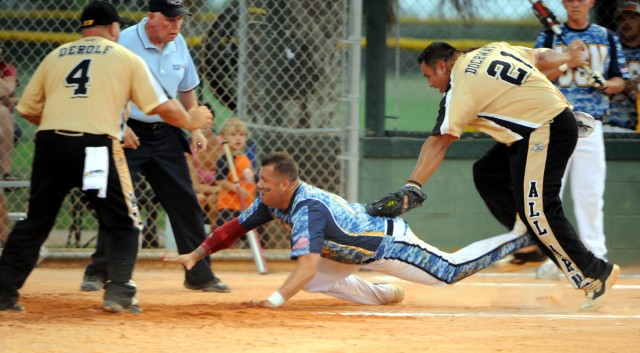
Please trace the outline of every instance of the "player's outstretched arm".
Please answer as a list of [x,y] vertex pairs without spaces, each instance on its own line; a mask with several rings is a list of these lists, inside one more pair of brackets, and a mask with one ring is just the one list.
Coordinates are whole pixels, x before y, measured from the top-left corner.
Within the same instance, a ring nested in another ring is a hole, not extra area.
[[264,300],[252,300],[241,304],[247,307],[276,308],[281,306],[289,299],[299,292],[315,275],[321,256],[315,252],[298,257],[296,264],[286,281],[268,298]]
[[206,251],[201,245],[197,249],[190,253],[176,256],[169,256],[165,254],[160,255],[161,260],[167,262],[180,264],[187,270],[192,269],[199,260],[205,256],[208,256]]
[[150,115],[157,114],[169,124],[181,128],[191,130],[208,127],[212,123],[213,115],[211,111],[205,106],[197,106],[192,108],[187,112],[179,101],[175,99],[171,99],[159,105],[148,113]]
[[411,209],[421,206],[426,199],[426,196],[420,189],[440,165],[450,144],[458,138],[449,134],[432,135],[427,138],[423,145],[415,167],[406,185],[397,192],[388,195],[379,200],[364,205],[370,215],[377,216],[396,217]]
[[241,236],[247,232],[240,224],[238,218],[235,218],[219,227],[203,241],[197,249],[190,253],[171,257],[163,254],[161,254],[161,260],[168,262],[177,263],[182,265],[189,271],[197,262],[203,258],[220,250],[228,248]]

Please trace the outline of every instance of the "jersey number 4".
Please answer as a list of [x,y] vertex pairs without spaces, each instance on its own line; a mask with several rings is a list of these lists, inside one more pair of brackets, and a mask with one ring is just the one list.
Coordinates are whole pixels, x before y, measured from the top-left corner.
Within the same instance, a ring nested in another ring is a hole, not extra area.
[[79,63],[69,72],[65,78],[65,86],[74,88],[71,98],[82,97],[88,97],[88,87],[90,84],[89,68],[91,63],[91,59],[84,59]]

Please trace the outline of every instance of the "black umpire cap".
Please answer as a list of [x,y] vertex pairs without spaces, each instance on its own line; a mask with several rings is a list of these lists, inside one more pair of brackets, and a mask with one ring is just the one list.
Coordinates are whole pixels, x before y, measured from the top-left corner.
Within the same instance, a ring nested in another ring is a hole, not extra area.
[[174,18],[180,16],[189,15],[189,16],[193,15],[184,7],[184,0],[149,0],[149,12],[160,12],[165,16],[169,18]]
[[81,16],[81,28],[89,28],[94,26],[109,25],[115,22],[119,22],[123,26],[127,21],[120,18],[114,6],[105,1],[93,1],[84,7]]

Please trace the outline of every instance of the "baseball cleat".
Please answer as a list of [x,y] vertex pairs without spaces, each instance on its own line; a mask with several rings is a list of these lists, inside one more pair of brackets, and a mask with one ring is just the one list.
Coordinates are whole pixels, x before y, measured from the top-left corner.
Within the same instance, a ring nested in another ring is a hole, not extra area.
[[0,308],[0,311],[10,311],[25,312],[26,310],[24,306],[20,304],[16,303],[17,304],[11,304],[7,306],[3,307]]
[[136,304],[131,305],[127,307],[125,307],[120,304],[110,300],[105,300],[102,306],[103,310],[108,312],[115,313],[127,312],[135,314],[140,314],[142,313],[142,309]]
[[395,284],[389,283],[390,286],[394,288],[395,292],[395,293],[394,297],[390,303],[402,303],[404,299],[405,295],[405,293],[404,289],[400,286]]
[[[537,267],[545,263],[548,258],[535,244],[533,250],[525,251],[514,253],[495,263],[495,267],[502,272],[507,272],[518,271],[525,268],[533,267]],[[527,250],[531,248],[527,246]]]
[[604,282],[598,280],[592,283],[585,288],[587,299],[580,307],[580,309],[585,311],[598,309],[603,305],[612,287],[616,281],[618,277],[620,271],[620,267],[613,263],[612,269],[610,273]]
[[393,289],[394,295],[392,299],[388,302],[383,304],[389,304],[402,303],[404,299],[405,294],[404,290],[401,286],[391,283],[385,282],[381,282],[383,283],[373,283],[377,286],[384,286],[389,287]]
[[226,284],[224,284],[219,278],[215,278],[210,281],[200,285],[192,285],[185,281],[183,284],[185,288],[192,290],[201,290],[205,292],[209,292],[228,293],[231,291],[230,287]]
[[562,274],[556,264],[549,260],[548,261],[536,269],[535,274],[536,279],[547,280],[560,280]]
[[105,277],[99,274],[94,275],[84,275],[83,280],[81,284],[80,290],[88,292],[91,291],[100,291],[105,283]]

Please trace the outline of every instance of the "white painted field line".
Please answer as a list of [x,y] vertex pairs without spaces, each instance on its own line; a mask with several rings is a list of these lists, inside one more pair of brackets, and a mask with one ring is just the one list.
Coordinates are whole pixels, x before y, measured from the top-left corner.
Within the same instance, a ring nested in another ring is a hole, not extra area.
[[[531,272],[532,273],[507,272],[481,272],[473,275],[474,277],[478,276],[483,277],[535,277],[535,273]],[[640,278],[640,275],[632,274],[634,275],[626,274],[620,274],[618,278]]]
[[[565,285],[567,287],[571,287],[568,283],[564,283],[561,281],[555,281],[551,282],[545,281],[540,281],[538,282],[505,283],[485,282],[462,282],[453,284],[453,286],[474,286],[497,287],[553,287],[561,285]],[[373,277],[374,282],[397,282],[402,281],[396,277],[390,276],[382,275]],[[624,285],[616,284],[612,287],[615,289],[636,290],[640,290],[640,285]]]
[[352,316],[367,316],[390,317],[505,317],[528,318],[566,319],[640,319],[640,315],[600,315],[578,314],[514,314],[500,313],[480,312],[458,313],[439,313],[417,312],[410,313],[406,312],[344,312],[340,313],[330,312],[319,312],[319,314],[329,315]]
[[[551,287],[564,284],[558,283],[466,283],[461,283],[455,284],[455,286],[475,286],[498,287]],[[636,290],[640,289],[640,285],[617,285],[617,284],[612,287],[615,289],[627,289]],[[564,286],[573,288],[568,283]]]

